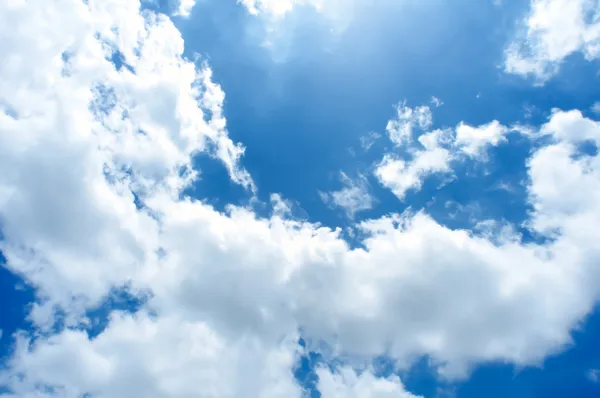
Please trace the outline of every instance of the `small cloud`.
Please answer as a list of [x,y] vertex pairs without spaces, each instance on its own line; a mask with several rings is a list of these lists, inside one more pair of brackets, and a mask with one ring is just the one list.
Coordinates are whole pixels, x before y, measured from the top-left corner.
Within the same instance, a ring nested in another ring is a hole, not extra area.
[[506,141],[506,135],[512,130],[495,120],[490,123],[474,127],[461,122],[456,129],[456,136],[455,145],[471,158],[478,158],[481,160],[485,160],[485,150],[490,146],[497,146]]
[[600,101],[598,101],[594,103],[591,108],[592,111],[597,114],[600,114]]
[[400,200],[404,200],[408,191],[413,190],[420,190],[425,179],[435,174],[450,172],[450,153],[447,149],[439,147],[432,147],[425,150],[416,152],[411,160],[408,162],[394,155],[385,155],[383,160],[378,164],[375,171],[375,175],[381,184],[391,190]]
[[372,131],[367,134],[367,135],[360,137],[361,148],[362,147],[364,151],[368,151],[379,138],[381,138],[381,134]]
[[509,183],[504,181],[500,181],[488,189],[488,191],[504,191],[510,193],[514,193],[515,191],[515,187]]
[[530,119],[536,112],[537,114],[537,107],[536,107],[533,105],[527,104],[523,106],[524,114],[524,116],[526,119]]
[[422,131],[426,131],[433,125],[433,119],[430,107],[426,106],[419,106],[414,108],[408,107],[405,101],[397,104],[396,107],[396,117],[388,121],[386,128],[389,138],[395,145],[400,146],[412,141],[414,128],[418,128]]
[[443,101],[438,98],[434,96],[432,96],[431,102],[436,108],[442,106],[444,104]]
[[273,216],[278,216],[284,218],[292,214],[292,204],[290,201],[286,200],[279,194],[275,193],[270,195],[270,199],[272,210]]
[[176,16],[180,16],[186,18],[190,16],[193,7],[195,6],[196,0],[180,0],[176,11],[174,15]]
[[586,375],[589,381],[590,381],[593,383],[599,383],[600,381],[600,369],[590,369],[587,373]]
[[357,179],[353,180],[342,172],[340,178],[344,188],[337,191],[333,191],[328,193],[318,192],[324,203],[332,207],[339,207],[344,209],[350,219],[353,219],[358,212],[372,209],[375,202],[374,198],[370,195],[367,180],[363,175],[359,175]]

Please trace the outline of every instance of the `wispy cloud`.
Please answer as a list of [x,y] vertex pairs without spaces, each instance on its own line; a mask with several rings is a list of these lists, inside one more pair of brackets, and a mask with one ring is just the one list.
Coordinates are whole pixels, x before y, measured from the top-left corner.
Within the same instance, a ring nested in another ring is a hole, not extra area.
[[330,206],[342,208],[350,219],[353,219],[358,212],[372,209],[376,201],[369,192],[369,186],[366,177],[362,175],[358,175],[357,179],[352,179],[342,172],[340,178],[343,188],[337,191],[325,192],[320,192],[321,199]]
[[516,37],[506,50],[505,63],[505,70],[509,73],[524,75],[534,77],[540,85],[558,72],[563,61],[572,54],[580,52],[589,60],[597,59],[600,55],[600,20],[596,17],[600,11],[599,2],[584,0],[531,0],[529,13],[522,22],[521,29]]

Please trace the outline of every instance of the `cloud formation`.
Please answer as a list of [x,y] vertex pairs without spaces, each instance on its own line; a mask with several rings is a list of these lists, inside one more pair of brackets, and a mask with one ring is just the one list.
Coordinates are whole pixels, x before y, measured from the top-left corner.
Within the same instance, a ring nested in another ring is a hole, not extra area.
[[481,161],[485,161],[488,148],[506,142],[506,135],[513,130],[495,121],[479,126],[470,126],[462,122],[452,129],[437,129],[429,131],[433,124],[433,115],[431,109],[427,106],[419,106],[412,109],[403,102],[397,106],[397,115],[387,123],[386,129],[389,139],[398,149],[387,152],[381,161],[376,165],[375,174],[381,184],[390,189],[399,199],[404,200],[408,191],[421,189],[424,180],[433,175],[451,174],[453,164],[463,161],[467,158]]
[[352,368],[346,367],[338,370],[334,375],[329,369],[323,368],[318,369],[317,372],[319,379],[319,389],[323,398],[393,398],[418,398],[418,397],[406,391],[401,381],[397,376],[386,379],[377,379],[370,370],[358,374]]
[[369,188],[367,180],[365,176],[359,175],[357,179],[353,180],[342,172],[340,178],[344,187],[340,190],[328,192],[321,192],[320,195],[323,201],[330,206],[342,208],[350,219],[354,219],[355,214],[361,211],[369,210],[373,207],[375,200],[369,192]]
[[[413,397],[398,378],[379,379],[368,366],[376,356],[387,355],[400,367],[427,355],[442,377],[462,378],[477,364],[498,360],[523,366],[536,365],[571,342],[570,331],[591,311],[600,296],[600,252],[597,227],[600,222],[600,155],[580,152],[582,142],[600,145],[600,124],[576,111],[555,111],[533,136],[550,139],[528,158],[528,200],[533,209],[526,224],[532,234],[545,238],[526,243],[514,230],[483,236],[441,225],[422,210],[358,222],[362,245],[350,247],[339,230],[289,218],[283,198],[273,196],[273,216],[261,217],[250,208],[230,206],[223,212],[182,193],[203,171],[192,168],[192,156],[205,151],[223,163],[233,181],[252,190],[255,184],[240,163],[243,147],[229,139],[222,109],[224,93],[212,80],[210,66],[183,59],[183,38],[166,16],[144,11],[137,0],[34,0],[3,2],[0,6],[0,51],[7,61],[0,65],[0,222],[3,238],[0,245],[8,266],[36,289],[38,302],[31,313],[36,329],[19,333],[15,351],[0,375],[3,398],[92,397],[301,397],[303,393],[292,372],[304,348],[298,342],[302,336],[308,348],[346,365],[319,369],[319,388],[324,397]],[[486,146],[500,144],[507,130],[496,121],[482,126],[430,131],[430,111],[402,109],[388,133],[395,144],[410,145],[412,159],[395,168],[404,180],[391,173],[401,190],[417,187],[425,173],[450,170],[454,156],[480,154]],[[101,305],[115,288],[148,297],[138,312],[112,311],[105,329],[90,333],[87,311]]]
[[571,55],[578,52],[583,54],[586,59],[591,60],[597,59],[600,54],[600,4],[595,0],[531,0],[530,11],[523,21],[517,36],[513,42],[507,47],[505,57],[505,70],[510,73],[531,76],[536,79],[538,83],[543,83],[558,72],[562,63]]

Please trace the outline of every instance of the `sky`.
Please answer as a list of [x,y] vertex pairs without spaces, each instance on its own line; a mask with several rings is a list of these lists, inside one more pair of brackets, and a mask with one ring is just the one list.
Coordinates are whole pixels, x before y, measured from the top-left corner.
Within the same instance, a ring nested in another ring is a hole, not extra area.
[[353,398],[600,397],[600,179],[600,2],[594,0],[157,0],[0,0],[0,289],[0,398],[305,398]]

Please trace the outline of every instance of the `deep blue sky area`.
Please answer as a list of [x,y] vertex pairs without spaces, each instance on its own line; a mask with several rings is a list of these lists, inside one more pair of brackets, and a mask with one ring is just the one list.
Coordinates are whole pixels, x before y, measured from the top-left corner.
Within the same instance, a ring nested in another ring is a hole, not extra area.
[[[586,60],[580,52],[565,59],[558,74],[540,86],[533,79],[505,73],[503,65],[506,47],[518,32],[519,23],[530,8],[530,0],[503,1],[501,5],[482,0],[380,1],[365,12],[361,8],[346,26],[333,32],[331,22],[310,7],[301,7],[286,16],[271,47],[263,44],[268,30],[265,20],[252,15],[234,0],[198,0],[189,17],[172,17],[185,41],[185,56],[193,60],[197,54],[212,67],[214,81],[220,84],[226,96],[224,110],[229,136],[246,147],[242,162],[258,188],[257,199],[248,190],[232,182],[223,164],[206,154],[195,154],[194,163],[202,177],[184,193],[222,210],[229,204],[253,206],[258,215],[268,216],[270,195],[276,192],[291,203],[293,216],[334,228],[409,210],[424,210],[439,223],[453,229],[472,230],[479,221],[489,220],[506,221],[516,228],[527,242],[536,240],[523,225],[532,209],[528,200],[526,163],[535,146],[523,135],[509,134],[506,142],[489,149],[487,163],[461,163],[453,167],[452,176],[434,175],[424,179],[422,187],[399,199],[376,179],[373,169],[386,153],[397,151],[385,132],[387,123],[396,116],[395,106],[404,100],[409,107],[431,106],[434,128],[452,128],[462,122],[475,126],[497,120],[506,126],[520,125],[539,126],[548,120],[553,109],[578,109],[593,118],[592,106],[600,99],[598,62]],[[513,364],[494,363],[477,365],[466,380],[454,381],[443,380],[424,357],[407,370],[398,373],[409,392],[428,398],[531,398],[600,398],[600,383],[588,376],[591,369],[600,369],[600,310],[595,310],[573,332],[573,342],[561,352],[547,358],[539,367],[516,368]],[[14,347],[14,333],[31,328],[27,315],[36,297],[34,287],[6,267],[6,260],[0,251],[0,367],[5,365]],[[373,207],[353,216],[323,200],[321,193],[343,189],[342,172],[355,181],[364,176],[368,192],[374,200]],[[87,331],[93,338],[106,326],[109,313],[114,310],[135,312],[144,304],[121,287],[88,314],[94,322]],[[294,375],[312,397],[318,397],[316,367],[328,365],[320,355],[308,351],[300,360]],[[385,356],[373,363],[380,376],[390,376],[396,370]],[[173,12],[174,2],[164,1],[144,6],[166,13]],[[373,131],[381,135],[368,150],[362,148],[360,139]],[[436,108],[431,97],[439,98],[444,104]]]

